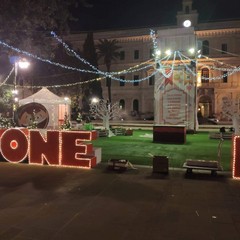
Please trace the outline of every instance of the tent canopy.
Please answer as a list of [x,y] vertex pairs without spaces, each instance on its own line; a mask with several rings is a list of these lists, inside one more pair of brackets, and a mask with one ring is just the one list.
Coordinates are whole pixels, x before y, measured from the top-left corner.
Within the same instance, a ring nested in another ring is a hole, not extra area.
[[26,98],[19,100],[19,104],[22,105],[27,104],[33,102],[45,104],[70,104],[70,99],[65,99],[67,98],[60,97],[56,95],[50,91],[45,87],[44,86],[41,90],[30,96]]
[[37,103],[43,105],[46,109],[49,117],[48,128],[52,128],[54,129],[59,127],[62,123],[66,114],[70,115],[70,110],[71,100],[68,98],[60,97],[56,95],[50,91],[45,87],[44,86],[41,90],[30,96],[26,98],[19,100],[19,105],[22,106],[33,103]]

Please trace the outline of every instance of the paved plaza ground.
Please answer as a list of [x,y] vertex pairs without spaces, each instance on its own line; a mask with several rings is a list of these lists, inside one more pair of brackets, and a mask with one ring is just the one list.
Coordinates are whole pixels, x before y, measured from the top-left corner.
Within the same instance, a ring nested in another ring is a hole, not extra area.
[[106,165],[102,164],[91,170],[68,168],[60,168],[48,166],[30,166],[26,164],[12,164],[0,161],[0,240],[73,240],[77,239],[86,240],[102,239],[107,240],[193,240],[240,240],[240,181],[233,180],[229,172],[220,173],[216,176],[211,176],[210,172],[196,172],[190,176],[185,176],[185,170],[179,169],[170,169],[169,175],[153,174],[151,167],[139,167],[135,170],[128,170],[122,173],[107,170]]

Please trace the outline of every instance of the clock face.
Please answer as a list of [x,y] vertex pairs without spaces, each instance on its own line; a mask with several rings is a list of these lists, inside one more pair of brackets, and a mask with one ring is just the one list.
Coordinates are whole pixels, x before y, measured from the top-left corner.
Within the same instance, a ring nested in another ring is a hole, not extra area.
[[191,25],[191,21],[190,20],[186,20],[183,22],[183,26],[186,27],[190,27]]

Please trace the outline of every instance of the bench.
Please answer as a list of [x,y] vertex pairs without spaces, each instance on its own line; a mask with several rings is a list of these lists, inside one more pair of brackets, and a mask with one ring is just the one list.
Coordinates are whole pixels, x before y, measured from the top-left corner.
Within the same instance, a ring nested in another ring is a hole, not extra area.
[[117,170],[123,171],[127,169],[128,165],[128,161],[124,159],[110,159],[108,162],[108,169]]
[[212,139],[222,139],[220,138],[227,139],[232,139],[232,137],[233,133],[231,132],[222,132],[224,133],[218,132],[210,132],[209,134],[209,138]]
[[125,135],[125,131],[127,131],[123,128],[114,128],[116,129],[112,129],[112,132],[117,136],[121,135]]
[[184,162],[183,167],[184,168],[187,170],[187,173],[192,173],[193,168],[194,169],[199,170],[204,170],[211,171],[212,176],[217,174],[217,171],[223,171],[223,169],[221,165],[221,152],[223,140],[221,137],[218,145],[217,160],[204,160],[192,159],[188,159]]
[[199,170],[206,170],[211,171],[212,176],[213,175],[216,175],[217,171],[222,171],[223,169],[221,165],[220,165],[218,161],[199,160],[195,160],[189,159],[183,164],[183,168],[185,168],[187,169],[187,173],[192,173],[193,168],[194,169]]
[[107,137],[109,132],[109,131],[105,129],[96,130],[98,131],[98,136],[101,137]]
[[136,169],[128,160],[122,159],[110,159],[108,162],[108,169],[112,170],[123,171],[127,170],[128,168],[135,169]]

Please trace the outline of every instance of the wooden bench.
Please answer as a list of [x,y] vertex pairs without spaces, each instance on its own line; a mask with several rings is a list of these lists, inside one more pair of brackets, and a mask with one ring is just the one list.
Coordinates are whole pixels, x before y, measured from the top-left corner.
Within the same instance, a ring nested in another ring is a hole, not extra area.
[[121,135],[125,135],[125,131],[127,131],[123,128],[114,128],[116,129],[112,129],[112,132],[117,136]]
[[98,136],[101,137],[107,137],[109,132],[109,131],[105,129],[96,130],[98,131]]
[[190,160],[185,160],[187,161],[183,164],[183,168],[185,168],[187,169],[187,173],[192,173],[193,168],[194,169],[199,170],[206,170],[211,171],[212,176],[213,175],[216,175],[217,171],[222,171],[223,169],[221,165],[220,166],[218,161],[199,160],[194,160],[188,159]]
[[184,168],[187,170],[187,173],[192,173],[193,168],[194,169],[199,170],[204,170],[211,171],[212,176],[217,174],[217,171],[223,171],[223,169],[221,165],[221,151],[223,140],[221,137],[218,146],[217,160],[202,160],[188,159],[184,162],[183,167]]

